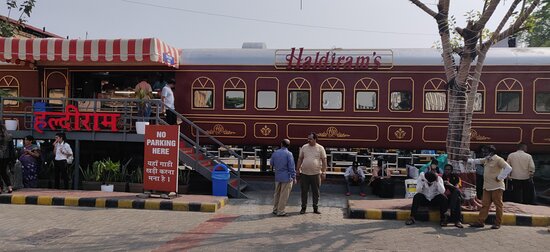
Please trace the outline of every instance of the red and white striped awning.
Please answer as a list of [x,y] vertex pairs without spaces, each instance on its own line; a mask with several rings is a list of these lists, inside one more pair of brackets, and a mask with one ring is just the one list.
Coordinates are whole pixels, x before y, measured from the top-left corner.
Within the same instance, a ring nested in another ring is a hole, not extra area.
[[0,38],[0,61],[16,63],[47,65],[51,64],[76,65],[106,64],[135,65],[166,65],[178,68],[180,55],[180,49],[170,46],[156,38],[132,39],[108,39],[86,40],[74,39],[40,38],[29,39],[19,38]]

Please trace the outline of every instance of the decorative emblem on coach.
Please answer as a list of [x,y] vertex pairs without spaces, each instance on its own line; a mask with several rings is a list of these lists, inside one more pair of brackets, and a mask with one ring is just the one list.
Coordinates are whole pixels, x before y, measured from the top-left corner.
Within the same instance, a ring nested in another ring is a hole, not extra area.
[[490,140],[491,138],[486,136],[480,135],[479,135],[475,129],[471,129],[470,136],[470,140],[476,140],[481,141]]
[[206,131],[208,134],[213,135],[233,135],[237,133],[232,131],[231,131],[224,128],[222,124],[215,124],[213,128],[211,129]]
[[394,132],[395,137],[398,139],[403,139],[406,135],[407,133],[401,128],[400,128]]
[[264,125],[263,128],[260,129],[260,131],[263,136],[267,136],[270,135],[271,131],[272,131],[271,128],[267,127],[267,125]]
[[351,135],[340,132],[339,131],[336,127],[331,126],[326,129],[325,132],[319,133],[318,134],[319,137],[328,137],[333,138],[331,137],[344,138],[348,137]]

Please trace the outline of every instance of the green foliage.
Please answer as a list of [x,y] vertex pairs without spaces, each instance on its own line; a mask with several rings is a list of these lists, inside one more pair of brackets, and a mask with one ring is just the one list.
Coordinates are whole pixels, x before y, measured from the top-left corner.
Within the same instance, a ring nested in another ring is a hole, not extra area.
[[102,182],[104,185],[108,182],[112,182],[119,178],[120,174],[121,174],[120,169],[120,162],[114,162],[113,162],[110,158],[102,160],[96,161],[92,164],[92,168],[95,175],[95,181]]
[[[9,18],[12,12],[13,11],[17,11],[18,16],[17,20],[20,25],[26,22],[26,18],[30,17],[30,16],[35,5],[36,0],[26,0],[19,4],[17,0],[7,0],[6,5],[8,12],[5,16]],[[15,35],[19,30],[20,26],[12,24],[7,20],[0,20],[0,37],[11,37]]]
[[132,173],[130,177],[130,182],[133,183],[143,183],[143,168],[138,166]]
[[88,166],[85,170],[80,167],[80,170],[82,174],[82,180],[85,181],[94,181],[96,177],[96,174],[94,169]]
[[535,10],[530,18],[526,22],[527,30],[521,34],[521,40],[525,41],[530,47],[550,47],[550,0],[543,0],[537,10]]

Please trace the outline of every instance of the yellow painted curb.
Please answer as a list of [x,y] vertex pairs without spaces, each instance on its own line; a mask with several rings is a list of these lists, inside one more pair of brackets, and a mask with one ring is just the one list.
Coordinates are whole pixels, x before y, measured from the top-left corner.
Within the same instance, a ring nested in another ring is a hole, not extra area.
[[144,208],[146,209],[155,210],[159,210],[160,208],[160,201],[155,201],[147,200],[146,202],[145,200]]
[[186,203],[174,202],[172,208],[172,210],[179,211],[189,211],[189,203]]
[[106,203],[106,199],[104,198],[96,198],[95,207],[100,208],[105,208]]
[[53,197],[51,196],[38,196],[37,203],[39,205],[52,205],[52,201]]
[[207,204],[201,204],[201,208],[200,211],[203,212],[215,212],[217,208],[217,204],[211,203]]
[[369,219],[375,219],[377,220],[382,219],[382,210],[378,209],[367,209],[366,212],[366,218]]
[[133,201],[131,200],[118,200],[118,208],[130,208],[131,210],[132,206]]
[[26,196],[24,195],[12,195],[11,198],[11,203],[14,204],[24,204],[26,203],[25,198],[26,200]]
[[80,198],[76,197],[65,197],[64,201],[64,205],[67,206],[78,206],[78,203]]

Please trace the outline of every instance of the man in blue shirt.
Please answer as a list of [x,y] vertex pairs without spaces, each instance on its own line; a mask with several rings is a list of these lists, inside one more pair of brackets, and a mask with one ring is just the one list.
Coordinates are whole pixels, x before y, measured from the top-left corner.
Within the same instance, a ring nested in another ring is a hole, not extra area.
[[285,208],[293,185],[296,183],[296,177],[295,164],[294,159],[292,153],[287,149],[290,145],[290,140],[284,138],[281,143],[281,148],[274,152],[271,157],[270,162],[271,166],[275,173],[275,186],[274,201],[273,214],[280,216],[286,216]]

